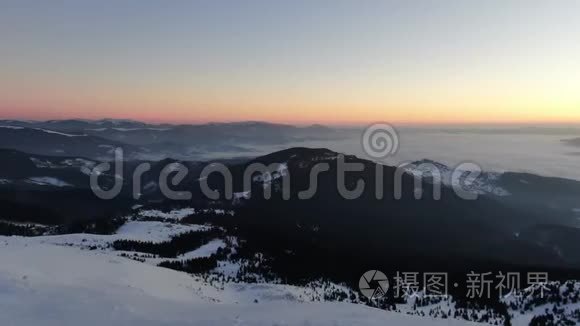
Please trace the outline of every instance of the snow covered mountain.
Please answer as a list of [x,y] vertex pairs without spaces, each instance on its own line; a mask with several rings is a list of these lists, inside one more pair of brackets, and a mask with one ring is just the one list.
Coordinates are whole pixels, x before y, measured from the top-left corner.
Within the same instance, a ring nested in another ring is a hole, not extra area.
[[[412,296],[385,310],[368,307],[357,289],[341,284],[320,280],[301,285],[291,285],[258,272],[258,266],[269,262],[265,254],[257,254],[249,259],[240,258],[236,251],[245,250],[240,239],[227,233],[211,232],[217,228],[211,224],[190,224],[200,216],[213,216],[211,220],[236,219],[236,212],[217,209],[197,209],[189,207],[169,211],[138,209],[121,219],[117,227],[110,234],[68,233],[60,234],[56,229],[39,225],[19,224],[23,227],[40,228],[45,235],[30,237],[0,236],[0,309],[3,313],[3,322],[9,325],[186,325],[407,325],[468,325],[475,321],[491,324],[506,324],[503,314],[484,306],[465,306],[452,296],[435,298]],[[532,295],[514,295],[503,299],[512,325],[543,325],[547,320],[563,324],[580,320],[580,282],[546,283],[546,296]],[[211,234],[205,240],[184,253],[171,258],[155,250],[184,237],[191,239],[191,234]],[[208,265],[205,271],[189,272],[181,269],[184,262],[202,262],[216,259],[215,265]],[[134,246],[119,248],[119,242]]]
[[[470,172],[469,170],[455,170],[445,165],[428,159],[412,162],[402,167],[411,173],[415,176],[427,180],[431,183],[442,183],[449,186],[459,183],[463,174]],[[476,178],[467,184],[465,190],[478,194],[489,194],[497,196],[510,196],[509,192],[501,187],[498,182],[501,177],[501,173],[477,171],[479,172]],[[454,172],[458,176],[454,178]]]
[[[464,325],[464,322],[439,320],[409,316],[353,304],[330,302],[310,302],[308,294],[312,289],[274,284],[218,283],[184,273],[141,262],[121,256],[119,252],[106,248],[107,241],[120,238],[147,240],[161,242],[173,235],[198,230],[204,226],[189,226],[169,223],[129,221],[112,236],[81,234],[59,235],[28,238],[18,237],[0,237],[0,305],[4,325],[117,325],[121,326],[142,325],[244,325],[248,326],[271,325],[377,325],[391,324],[413,326],[418,325]],[[213,254],[212,249],[204,249],[198,255],[203,256]],[[88,250],[96,243],[101,243],[100,249]],[[156,215],[151,211],[141,215]]]
[[[438,319],[500,323],[524,324],[550,319],[564,321],[577,319],[578,290],[574,279],[580,265],[577,199],[580,189],[578,182],[519,173],[483,174],[472,190],[481,196],[474,201],[458,200],[444,180],[441,200],[434,200],[429,193],[433,181],[424,167],[435,167],[448,176],[451,169],[432,161],[416,162],[402,177],[403,196],[397,200],[388,191],[382,199],[375,197],[377,164],[324,149],[292,148],[252,159],[222,162],[229,166],[233,179],[233,198],[208,199],[200,193],[200,172],[205,163],[172,160],[151,161],[151,169],[143,177],[144,190],[138,200],[132,197],[131,171],[142,161],[127,161],[123,176],[123,191],[116,200],[98,201],[87,186],[90,170],[100,161],[84,157],[30,154],[12,150],[0,150],[0,235],[0,256],[8,265],[0,268],[0,285],[17,298],[33,303],[37,315],[56,324],[60,317],[47,316],[48,296],[59,295],[58,314],[71,314],[70,324],[77,322],[73,308],[89,316],[115,324],[126,322],[160,324],[273,324],[272,317],[281,316],[286,324],[355,324],[354,317],[361,324],[376,322],[360,317],[370,303],[359,294],[357,283],[361,274],[372,266],[391,275],[396,269],[424,271],[438,269],[463,276],[470,270],[526,270],[532,267],[551,271],[556,279],[549,285],[557,295],[545,300],[502,301],[465,303],[457,288],[447,300],[388,301],[373,306],[415,317],[400,316],[374,309],[380,319],[400,324],[421,322],[438,323]],[[165,200],[157,187],[160,172],[165,166],[177,162],[186,165],[190,172],[174,190],[192,191],[192,202]],[[337,190],[338,158],[365,166],[362,172],[348,172],[344,181],[352,189],[358,179],[365,181],[366,189],[356,200],[345,199]],[[317,193],[310,199],[300,199],[298,194],[309,186],[311,169],[318,163],[328,164],[329,170],[319,175]],[[250,190],[243,185],[244,170],[253,163],[270,164],[273,169],[252,174]],[[226,309],[215,318],[206,316],[200,321],[180,306],[199,304],[196,312]],[[387,191],[393,187],[396,167],[383,166],[383,185]],[[424,178],[425,197],[419,201],[414,198],[416,172]],[[212,175],[206,179],[211,188],[224,193],[223,177]],[[8,306],[0,306],[15,313],[8,320],[27,322],[22,311]],[[282,198],[283,181],[292,184],[289,200]],[[76,266],[81,276],[74,273],[77,261],[92,267],[90,272]],[[310,309],[320,310],[338,317],[324,318]],[[256,315],[260,308],[272,311],[272,315]],[[296,308],[293,313],[282,312],[283,306]],[[263,198],[265,190],[272,190],[272,199]],[[105,174],[102,181],[114,181],[115,176]],[[49,261],[52,255],[65,257],[54,263]],[[54,276],[59,268],[64,268],[61,278]],[[161,321],[148,312],[165,315]],[[141,284],[143,278],[159,285]],[[135,292],[153,299],[136,298]],[[66,300],[75,301],[67,311]],[[146,271],[132,278],[137,269]],[[0,296],[0,305],[10,302]],[[102,263],[103,274],[96,274]],[[47,257],[37,258],[35,252]]]

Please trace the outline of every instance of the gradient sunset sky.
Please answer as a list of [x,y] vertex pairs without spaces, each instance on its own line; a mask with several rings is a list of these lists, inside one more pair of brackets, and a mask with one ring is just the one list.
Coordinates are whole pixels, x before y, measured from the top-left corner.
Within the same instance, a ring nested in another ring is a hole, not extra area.
[[188,122],[262,120],[275,122],[343,124],[382,121],[397,123],[580,123],[580,1],[207,1],[109,1],[9,0],[0,2],[0,118],[49,119],[76,118],[127,118],[156,122]]

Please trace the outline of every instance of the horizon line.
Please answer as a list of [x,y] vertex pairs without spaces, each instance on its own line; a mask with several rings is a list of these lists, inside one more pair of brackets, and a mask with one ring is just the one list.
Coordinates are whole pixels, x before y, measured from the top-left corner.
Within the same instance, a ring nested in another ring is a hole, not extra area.
[[70,120],[94,122],[105,121],[119,121],[134,122],[155,125],[170,125],[174,126],[185,125],[235,124],[250,123],[259,123],[280,125],[301,126],[314,126],[318,125],[323,126],[362,127],[377,123],[387,123],[395,126],[408,127],[459,127],[463,126],[484,127],[500,126],[504,127],[515,126],[556,126],[560,127],[571,126],[575,126],[580,127],[580,121],[539,121],[535,120],[531,121],[518,121],[514,120],[506,121],[446,121],[426,122],[404,121],[373,120],[368,122],[358,121],[354,122],[330,121],[325,122],[315,121],[284,121],[252,119],[228,120],[201,120],[177,121],[173,119],[168,120],[152,119],[118,118],[107,117],[95,118],[71,117],[42,119],[44,118],[35,119],[12,117],[0,117],[0,120],[7,121],[15,121],[36,123],[40,122],[61,121],[65,121]]

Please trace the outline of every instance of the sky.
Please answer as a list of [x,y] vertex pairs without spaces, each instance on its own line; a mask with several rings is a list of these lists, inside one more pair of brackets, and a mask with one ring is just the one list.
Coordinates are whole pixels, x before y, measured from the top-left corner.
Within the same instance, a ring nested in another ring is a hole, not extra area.
[[418,124],[456,123],[580,123],[580,1],[341,1],[337,0],[299,1],[168,1],[128,0],[120,1],[0,0],[0,118],[41,119],[86,118],[127,118],[155,122],[195,122],[257,120],[292,123],[350,124],[378,121]]

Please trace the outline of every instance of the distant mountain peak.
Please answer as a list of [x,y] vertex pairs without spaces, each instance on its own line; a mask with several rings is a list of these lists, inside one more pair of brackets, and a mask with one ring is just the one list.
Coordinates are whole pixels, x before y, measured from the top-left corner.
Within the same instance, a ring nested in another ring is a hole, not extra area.
[[258,158],[255,160],[261,161],[265,161],[277,163],[281,163],[299,159],[304,160],[318,160],[321,158],[335,158],[340,154],[326,148],[318,148],[296,147],[291,148],[272,153]]

